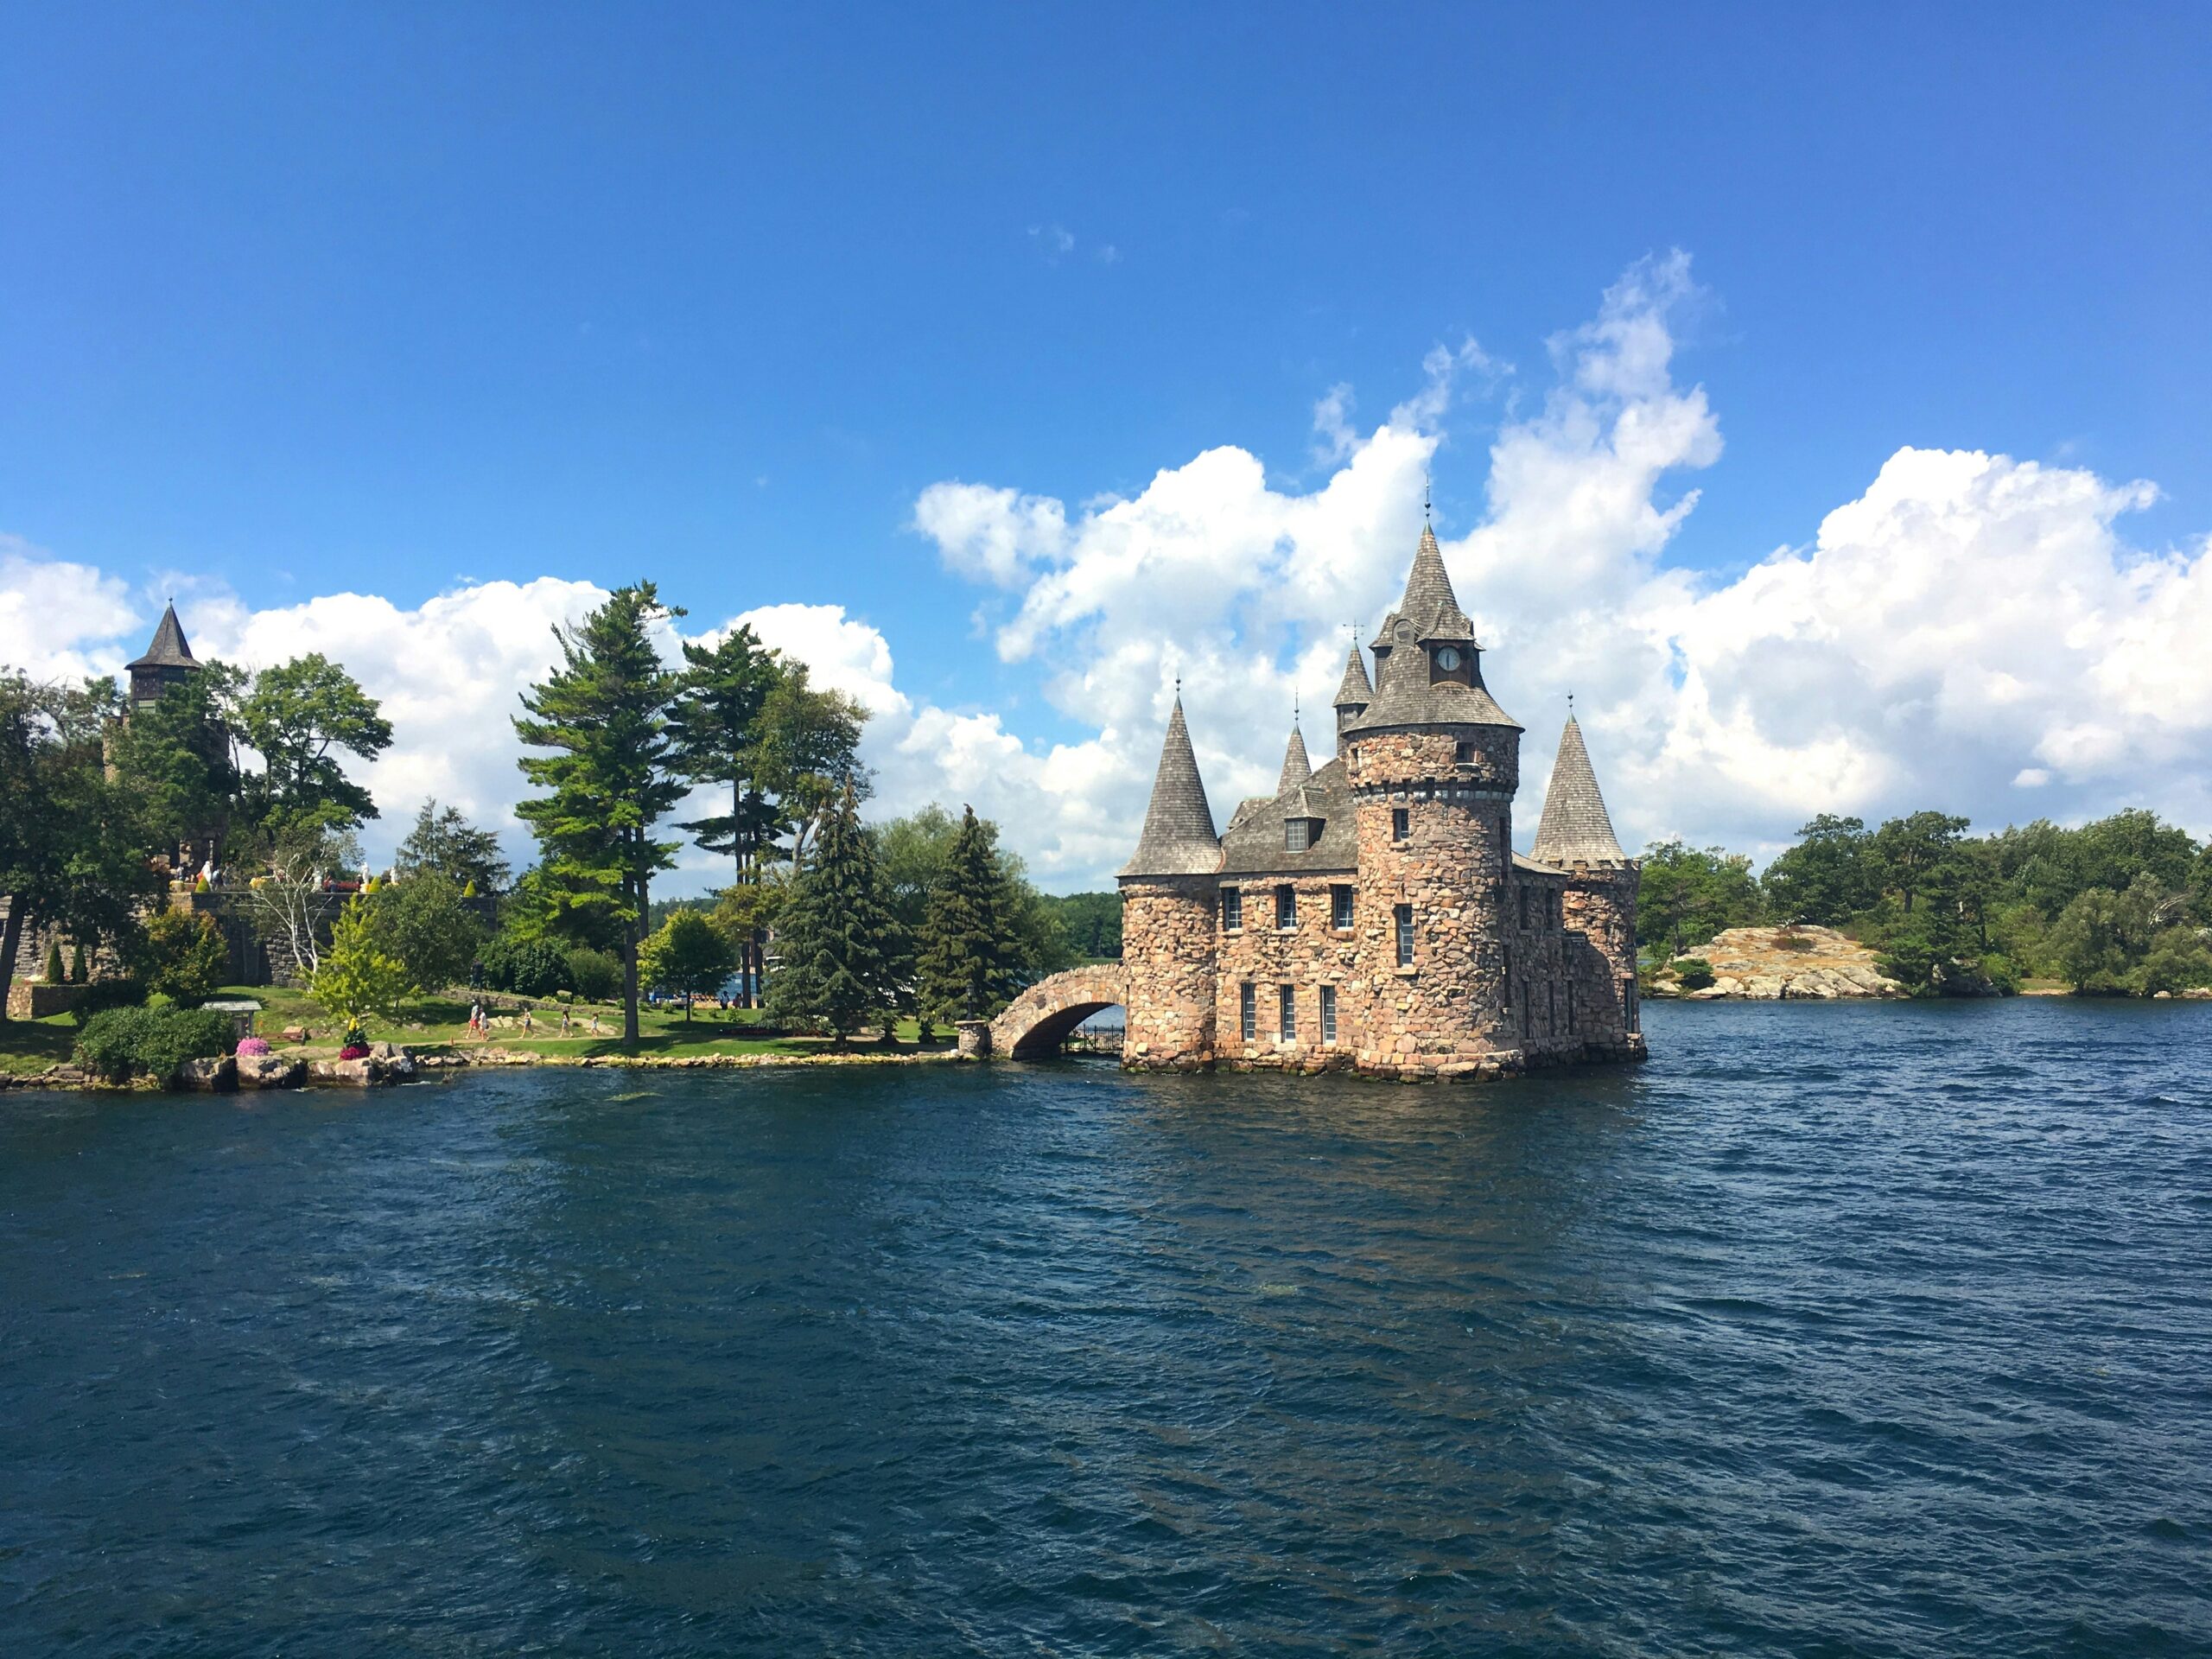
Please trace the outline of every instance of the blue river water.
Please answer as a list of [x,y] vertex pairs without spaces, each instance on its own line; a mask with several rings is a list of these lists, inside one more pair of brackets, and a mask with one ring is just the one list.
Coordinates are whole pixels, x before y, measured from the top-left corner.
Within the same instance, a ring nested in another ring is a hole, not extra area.
[[2154,1655],[2212,1652],[2212,1006],[2025,1001],[1950,1006],[1649,1006],[1651,1064],[1469,1090],[1257,1077],[1136,1079],[1108,1065],[695,1073],[517,1071],[378,1094],[178,1098],[0,1097],[0,1655],[632,1654]]

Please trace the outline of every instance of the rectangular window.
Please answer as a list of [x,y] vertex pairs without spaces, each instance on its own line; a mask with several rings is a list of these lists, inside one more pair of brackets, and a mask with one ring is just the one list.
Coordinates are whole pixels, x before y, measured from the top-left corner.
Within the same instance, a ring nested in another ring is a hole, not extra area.
[[1243,1039],[1249,1043],[1256,1038],[1256,996],[1255,987],[1249,982],[1240,986],[1240,1029]]
[[1311,844],[1312,819],[1294,817],[1285,820],[1285,851],[1295,853],[1307,850]]
[[1519,1024],[1521,1034],[1525,1037],[1530,1033],[1530,1014],[1528,987],[1524,982],[1521,987],[1521,998]]
[[1242,926],[1242,914],[1241,891],[1234,887],[1224,889],[1221,895],[1223,928],[1227,931],[1239,931]]
[[1530,925],[1529,888],[1524,885],[1518,889],[1519,926],[1523,931],[1527,931]]
[[1555,1035],[1557,1032],[1557,987],[1555,982],[1547,982],[1547,1035]]
[[1572,1035],[1577,1033],[1577,1009],[1576,989],[1573,984],[1570,982],[1567,990],[1567,1032]]
[[1275,890],[1275,918],[1278,930],[1294,930],[1297,925],[1296,894],[1294,887],[1288,886],[1278,886]]
[[1281,1039],[1286,1043],[1294,1041],[1297,1036],[1294,988],[1289,985],[1281,985],[1279,993],[1279,1028]]
[[1354,890],[1351,887],[1339,885],[1332,887],[1332,926],[1338,930],[1350,930],[1354,925],[1353,901]]
[[1408,808],[1394,808],[1392,813],[1392,841],[1402,842],[1410,838],[1410,816]]
[[1395,909],[1396,963],[1401,966],[1409,966],[1413,964],[1414,940],[1412,907],[1408,905],[1398,905]]
[[1337,1040],[1337,992],[1334,985],[1324,985],[1319,990],[1320,1036],[1324,1045],[1333,1046]]
[[1461,766],[1471,766],[1477,763],[1478,755],[1474,744],[1471,741],[1460,741],[1455,745],[1455,763]]

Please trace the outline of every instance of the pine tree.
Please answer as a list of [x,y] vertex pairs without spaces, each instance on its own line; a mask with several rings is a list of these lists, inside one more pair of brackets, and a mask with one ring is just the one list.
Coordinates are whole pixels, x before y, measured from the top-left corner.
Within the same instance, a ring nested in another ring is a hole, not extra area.
[[677,682],[663,666],[648,632],[652,624],[681,613],[660,604],[652,582],[619,588],[577,627],[555,629],[563,658],[560,667],[522,700],[530,717],[515,719],[524,743],[553,753],[523,757],[518,763],[528,779],[551,793],[520,803],[516,812],[535,832],[543,853],[538,870],[552,893],[555,921],[583,936],[595,925],[612,924],[624,969],[625,1040],[638,1040],[638,949],[654,874],[671,867],[677,843],[656,841],[652,830],[686,792],[672,769],[665,715]]
[[933,1023],[990,1017],[1004,1007],[1020,964],[1018,948],[1010,936],[1010,893],[989,836],[969,806],[965,808],[939,880],[929,896],[922,925],[918,961],[918,1005],[925,1036]]
[[[693,783],[728,788],[728,810],[677,825],[693,834],[702,851],[732,856],[736,886],[755,885],[760,880],[763,863],[776,854],[776,839],[786,827],[780,806],[765,789],[761,775],[762,715],[767,700],[785,671],[777,654],[763,647],[749,626],[741,626],[714,647],[686,644],[684,687],[671,711],[669,728],[676,764]],[[749,1006],[760,938],[750,931],[738,941]]]
[[885,899],[873,838],[858,821],[856,799],[849,790],[839,797],[823,819],[814,859],[796,879],[779,918],[775,942],[779,960],[769,987],[768,1007],[779,1018],[821,1020],[840,1043],[869,1015],[881,1015],[887,1022],[899,999],[900,943],[895,918]]

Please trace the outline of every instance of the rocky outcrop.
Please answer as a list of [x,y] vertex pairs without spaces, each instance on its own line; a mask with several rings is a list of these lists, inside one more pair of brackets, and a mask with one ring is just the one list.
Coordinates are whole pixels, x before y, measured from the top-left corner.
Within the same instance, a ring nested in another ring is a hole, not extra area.
[[175,1083],[181,1090],[229,1093],[238,1086],[237,1064],[231,1056],[215,1058],[188,1060],[180,1067]]
[[[1818,1000],[1894,997],[1906,995],[1904,987],[1881,973],[1875,951],[1830,928],[1802,925],[1796,927],[1742,927],[1729,929],[1663,968],[1650,994],[1694,1000]],[[1681,963],[1695,959],[1708,963],[1715,976],[1712,986],[1685,990],[1678,976]]]
[[237,1077],[239,1087],[254,1090],[296,1089],[307,1081],[308,1064],[299,1058],[272,1053],[240,1057],[236,1063]]

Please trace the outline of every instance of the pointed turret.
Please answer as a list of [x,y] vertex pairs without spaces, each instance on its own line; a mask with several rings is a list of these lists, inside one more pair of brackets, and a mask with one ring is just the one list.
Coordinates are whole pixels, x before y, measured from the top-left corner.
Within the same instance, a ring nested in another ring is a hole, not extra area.
[[1136,852],[1119,873],[1123,878],[1211,874],[1219,867],[1219,846],[1203,782],[1198,772],[1179,693],[1172,710],[1141,836]]
[[1532,855],[1537,861],[1561,868],[1575,864],[1621,866],[1628,861],[1614,835],[1577,720],[1570,711],[1556,754]]
[[1294,721],[1276,791],[1278,798],[1304,784],[1312,775],[1313,770],[1300,727]]
[[1347,665],[1334,701],[1338,752],[1342,753],[1344,734],[1372,701],[1373,689],[1369,678],[1363,654],[1356,639],[1350,650]]
[[192,655],[172,601],[167,606],[149,648],[142,657],[127,664],[133,702],[143,704],[156,701],[166,689],[182,683],[202,666]]
[[1340,720],[1339,740],[1356,731],[1440,725],[1516,725],[1485,689],[1472,624],[1459,607],[1432,528],[1425,526],[1399,607],[1388,615],[1370,646],[1376,662],[1373,691],[1365,709]]
[[200,665],[192,655],[172,602],[166,607],[146,653],[125,666],[132,670],[158,667],[175,667],[195,668]]

